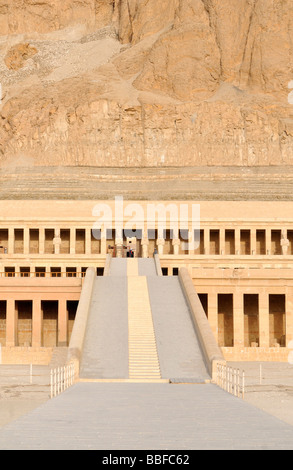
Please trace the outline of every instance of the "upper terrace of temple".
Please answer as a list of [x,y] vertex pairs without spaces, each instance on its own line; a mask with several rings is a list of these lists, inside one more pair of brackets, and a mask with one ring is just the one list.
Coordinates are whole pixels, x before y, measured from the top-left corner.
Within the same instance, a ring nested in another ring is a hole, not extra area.
[[5,200],[41,200],[49,199],[60,200],[105,200],[112,199],[119,194],[123,195],[124,199],[133,200],[178,200],[253,201],[288,201],[292,200],[293,182],[293,167],[268,166],[264,167],[223,166],[181,167],[178,159],[178,167],[170,168],[163,167],[149,168],[123,168],[73,167],[9,166],[0,167],[0,199]]

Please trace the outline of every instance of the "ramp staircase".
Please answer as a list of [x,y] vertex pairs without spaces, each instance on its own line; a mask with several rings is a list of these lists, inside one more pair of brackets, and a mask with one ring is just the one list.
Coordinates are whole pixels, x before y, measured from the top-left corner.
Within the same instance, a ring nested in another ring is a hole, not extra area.
[[137,276],[128,278],[128,312],[129,334],[129,379],[160,379],[161,375],[156,343],[152,314],[149,298],[147,281],[146,277],[140,277]]

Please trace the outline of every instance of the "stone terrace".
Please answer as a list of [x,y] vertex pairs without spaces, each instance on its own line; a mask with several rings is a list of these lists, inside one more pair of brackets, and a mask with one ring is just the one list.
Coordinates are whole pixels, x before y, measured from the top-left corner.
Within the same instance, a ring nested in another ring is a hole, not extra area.
[[111,168],[77,167],[1,167],[0,172],[0,199],[4,200],[15,199],[46,199],[83,200],[94,199],[98,200],[113,199],[117,194],[121,194],[125,199],[142,200],[220,200],[245,200],[268,201],[273,200],[288,201],[292,200],[293,184],[293,168],[273,166],[261,167],[207,167],[180,168],[167,168],[163,167],[151,168]]

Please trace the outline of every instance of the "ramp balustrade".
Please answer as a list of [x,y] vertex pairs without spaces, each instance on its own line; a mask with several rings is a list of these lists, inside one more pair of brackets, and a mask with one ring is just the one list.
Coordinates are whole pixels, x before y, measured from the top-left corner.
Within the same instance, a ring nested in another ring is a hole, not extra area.
[[50,376],[51,380],[50,379],[51,391],[51,398],[55,397],[63,392],[74,384],[75,372],[75,367],[73,362],[65,366],[56,368],[51,370]]
[[216,383],[218,386],[236,397],[244,399],[245,391],[245,375],[244,371],[240,371],[239,369],[235,369],[224,364],[218,363],[217,366],[217,370]]

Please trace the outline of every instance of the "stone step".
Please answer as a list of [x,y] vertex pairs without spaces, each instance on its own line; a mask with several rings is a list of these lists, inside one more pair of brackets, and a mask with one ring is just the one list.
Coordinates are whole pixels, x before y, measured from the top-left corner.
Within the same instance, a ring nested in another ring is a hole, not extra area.
[[[148,291],[147,281],[144,276],[138,277],[138,263],[135,263],[136,260],[129,260],[128,269],[128,313],[129,335],[129,378],[144,378],[148,379],[154,377],[161,378],[160,367],[157,350],[153,323]],[[136,272],[136,276],[132,275]]]

